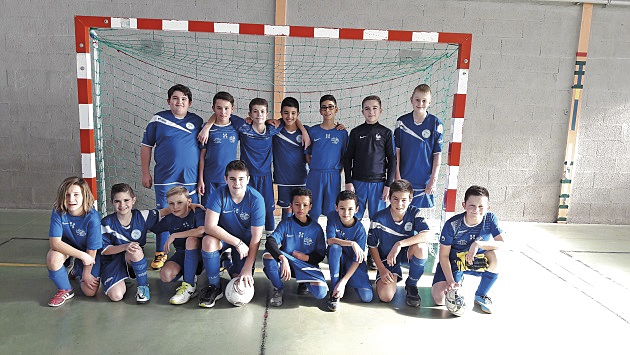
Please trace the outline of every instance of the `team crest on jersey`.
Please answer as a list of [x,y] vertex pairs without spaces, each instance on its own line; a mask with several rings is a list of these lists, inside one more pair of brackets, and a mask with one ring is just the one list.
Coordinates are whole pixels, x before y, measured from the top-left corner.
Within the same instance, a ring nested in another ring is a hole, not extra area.
[[332,136],[331,141],[333,144],[338,144],[339,142],[339,138],[335,137],[333,137]]
[[409,231],[408,232],[412,230],[413,226],[412,222],[407,222],[404,227],[405,231]]
[[422,131],[422,137],[426,139],[428,139],[431,135],[431,134],[430,130],[426,129]]
[[232,143],[234,143],[236,141],[236,137],[234,136],[230,136],[229,138],[229,142]]
[[297,143],[301,143],[302,141],[302,135],[297,135],[296,137],[296,141]]
[[242,220],[247,220],[251,217],[250,216],[249,214],[245,212],[241,212],[239,215],[239,216],[241,219]]
[[217,137],[215,138],[214,138],[213,142],[216,144],[220,144],[222,140],[220,139],[222,138]]
[[380,141],[382,137],[378,132],[375,137],[375,138],[378,142],[379,139]]
[[308,237],[305,237],[304,240],[304,245],[309,246],[313,244],[313,242],[312,238]]
[[85,237],[86,235],[86,231],[85,231],[81,229],[77,229],[76,232],[77,235],[81,237]]
[[134,229],[131,233],[131,238],[135,240],[136,240],[140,239],[141,235],[141,231],[137,229]]
[[195,128],[194,124],[190,122],[186,123],[186,128],[190,129],[191,130]]

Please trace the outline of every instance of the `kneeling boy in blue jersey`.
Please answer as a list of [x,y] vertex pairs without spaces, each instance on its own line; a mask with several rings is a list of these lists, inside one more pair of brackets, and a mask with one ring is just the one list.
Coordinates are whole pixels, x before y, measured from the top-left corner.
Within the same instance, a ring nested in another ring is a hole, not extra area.
[[167,231],[171,234],[164,244],[164,250],[168,254],[171,242],[175,248],[175,253],[164,265],[160,271],[160,277],[163,282],[171,282],[177,279],[183,274],[183,281],[169,301],[172,304],[178,305],[186,303],[197,294],[195,276],[200,274],[203,269],[200,260],[200,239],[203,235],[204,229],[205,211],[199,208],[191,212],[191,205],[192,201],[186,188],[181,186],[177,186],[170,189],[167,193],[167,202],[171,213],[150,229],[156,234]]
[[390,207],[380,211],[373,217],[368,237],[368,246],[377,267],[376,288],[379,299],[383,302],[390,302],[394,297],[397,287],[396,283],[402,279],[402,273],[401,266],[409,266],[409,275],[405,283],[407,305],[414,307],[419,307],[421,302],[417,287],[418,280],[422,276],[427,259],[428,251],[427,241],[430,237],[429,228],[417,207],[410,205],[413,195],[413,187],[407,180],[397,180],[390,186]]
[[334,311],[338,310],[339,300],[344,296],[346,284],[353,288],[363,303],[371,302],[373,294],[367,271],[367,267],[365,262],[367,237],[365,229],[362,224],[355,215],[359,208],[357,195],[350,191],[342,191],[336,197],[336,211],[330,213],[327,217],[327,225],[326,232],[328,244],[328,260],[330,268],[332,290],[328,306],[329,310]]
[[328,290],[324,276],[318,265],[325,257],[326,249],[324,234],[320,225],[307,215],[312,206],[312,192],[304,187],[298,187],[291,192],[291,204],[293,216],[282,221],[265,244],[266,250],[263,255],[264,272],[275,287],[270,301],[271,305],[277,307],[282,305],[284,286],[282,280],[287,281],[294,276],[298,283],[298,294],[306,294],[309,290],[317,300],[324,298]]
[[203,289],[199,297],[199,307],[212,308],[217,300],[223,297],[220,281],[220,253],[228,248],[238,251],[238,257],[232,253],[233,264],[227,269],[230,277],[239,277],[241,283],[253,287],[254,282],[253,275],[254,264],[265,224],[265,203],[260,193],[248,185],[250,178],[247,167],[242,160],[234,160],[227,165],[225,171],[225,180],[227,185],[217,188],[208,198],[206,206],[205,233],[202,244],[202,257],[208,280],[209,286]]
[[[498,277],[497,268],[497,256],[495,250],[500,249],[504,242],[497,218],[492,212],[488,212],[489,204],[489,193],[487,189],[479,186],[472,186],[467,189],[462,206],[466,211],[452,217],[445,223],[440,237],[439,260],[433,282],[432,293],[435,303],[439,305],[444,304],[445,294],[449,290],[459,286],[463,280],[463,274],[470,274],[482,277],[475,295],[475,304],[478,304],[485,313],[492,313],[491,307],[492,303],[487,294]],[[476,266],[481,258],[486,267]]]

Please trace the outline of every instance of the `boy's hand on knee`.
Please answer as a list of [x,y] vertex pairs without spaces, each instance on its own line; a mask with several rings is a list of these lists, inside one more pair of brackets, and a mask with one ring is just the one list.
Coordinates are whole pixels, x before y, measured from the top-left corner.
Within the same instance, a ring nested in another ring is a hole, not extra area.
[[95,290],[99,285],[99,279],[95,277],[90,273],[92,272],[84,272],[82,276],[82,283],[83,283],[90,289]]
[[379,270],[379,274],[381,275],[381,281],[382,279],[385,284],[390,284],[393,282],[395,282],[396,278],[394,274],[390,272],[387,268],[383,267],[383,270]]
[[396,263],[396,259],[401,249],[400,245],[397,241],[393,246],[389,253],[387,257],[387,262],[388,266],[394,266]]
[[83,253],[82,257],[80,258],[84,265],[85,266],[93,265],[95,263],[95,259],[90,255],[86,253]]

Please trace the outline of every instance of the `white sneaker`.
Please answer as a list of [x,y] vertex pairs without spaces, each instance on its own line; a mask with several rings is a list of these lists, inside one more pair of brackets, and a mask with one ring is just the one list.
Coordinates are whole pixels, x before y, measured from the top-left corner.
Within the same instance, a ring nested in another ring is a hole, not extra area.
[[170,303],[175,305],[179,305],[187,303],[191,298],[195,297],[197,293],[196,290],[196,286],[191,285],[186,282],[182,282],[181,286],[178,287],[175,294],[170,299]]

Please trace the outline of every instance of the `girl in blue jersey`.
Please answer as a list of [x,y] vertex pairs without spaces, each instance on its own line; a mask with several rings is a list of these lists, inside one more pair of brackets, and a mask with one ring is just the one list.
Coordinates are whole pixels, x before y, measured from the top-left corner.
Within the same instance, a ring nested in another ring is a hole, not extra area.
[[48,302],[48,306],[55,307],[63,305],[66,300],[73,297],[74,293],[63,263],[70,257],[75,257],[75,274],[81,283],[81,290],[87,297],[93,297],[99,289],[100,261],[97,252],[102,247],[102,237],[100,223],[100,214],[93,208],[94,198],[86,181],[78,177],[69,177],[64,180],[58,189],[51,216],[49,235],[50,248],[47,254],[47,265],[49,276],[58,289],[57,293]]
[[344,296],[346,285],[352,286],[362,302],[371,302],[373,294],[367,271],[366,258],[366,249],[367,235],[364,227],[360,221],[355,215],[359,208],[358,196],[353,191],[342,191],[336,197],[336,211],[329,214],[327,220],[326,234],[328,245],[328,258],[330,269],[332,290],[327,306],[333,312],[338,309],[340,299]]
[[168,207],[159,211],[157,209],[140,211],[132,208],[137,200],[132,187],[125,183],[120,183],[112,186],[111,191],[111,199],[115,212],[103,218],[101,222],[103,235],[102,264],[102,277],[105,294],[113,301],[121,301],[126,291],[126,286],[124,280],[131,277],[136,279],[137,283],[136,302],[142,304],[150,301],[150,294],[147,279],[147,262],[144,255],[143,248],[146,243],[146,232],[159,220],[160,216],[170,213]]

